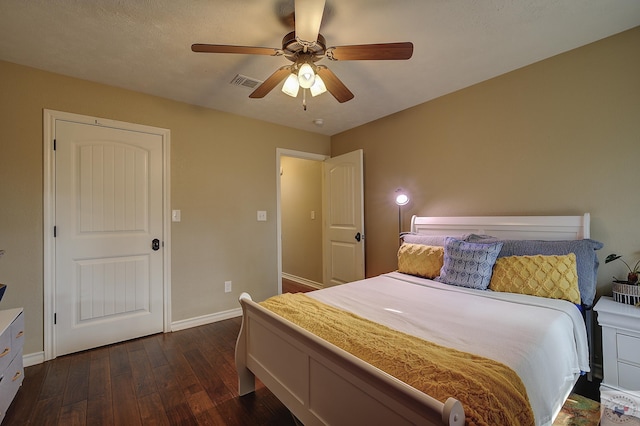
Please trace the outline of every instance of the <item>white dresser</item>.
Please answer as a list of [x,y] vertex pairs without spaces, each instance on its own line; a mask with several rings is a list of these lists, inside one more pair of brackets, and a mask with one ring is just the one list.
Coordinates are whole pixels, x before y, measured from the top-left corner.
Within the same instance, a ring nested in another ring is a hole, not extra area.
[[14,309],[4,310],[0,311],[0,423],[4,418],[7,410],[22,383],[24,377],[23,360],[24,324],[23,308],[16,308]]
[[598,322],[602,328],[603,365],[604,375],[602,386],[621,390],[640,391],[640,308],[616,302],[611,297],[601,297],[594,309],[598,314]]

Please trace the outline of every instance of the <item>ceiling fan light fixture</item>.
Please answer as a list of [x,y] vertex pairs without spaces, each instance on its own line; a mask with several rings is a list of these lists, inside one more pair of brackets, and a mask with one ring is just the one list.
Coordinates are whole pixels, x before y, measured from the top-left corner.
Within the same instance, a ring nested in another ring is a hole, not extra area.
[[298,76],[293,73],[291,73],[287,78],[284,83],[282,88],[282,92],[292,97],[297,97],[298,92],[300,87],[298,80]]
[[313,97],[314,97],[323,93],[327,91],[326,87],[323,81],[319,75],[315,75],[315,80],[313,84],[310,88],[310,91]]
[[[413,54],[413,42],[377,43],[327,47],[326,39],[319,32],[327,4],[325,0],[289,0],[285,2],[279,0],[283,7],[290,8],[290,3],[294,3],[293,22],[287,22],[295,27],[282,38],[281,48],[197,43],[190,46],[193,52],[225,54],[242,54],[272,56],[281,56],[294,64],[287,66],[281,66],[249,94],[249,99],[263,98],[286,79],[281,91],[290,96],[297,97],[301,86],[303,90],[303,106],[306,110],[305,96],[308,88],[316,96],[327,91],[341,104],[354,98],[353,94],[331,70],[323,65],[317,66],[316,62],[324,58],[334,61],[385,60],[409,60]],[[324,77],[320,78],[318,72]],[[286,13],[291,17],[290,12]]]
[[316,77],[313,68],[307,63],[303,63],[300,67],[298,74],[298,82],[300,86],[305,89],[311,88],[314,83]]

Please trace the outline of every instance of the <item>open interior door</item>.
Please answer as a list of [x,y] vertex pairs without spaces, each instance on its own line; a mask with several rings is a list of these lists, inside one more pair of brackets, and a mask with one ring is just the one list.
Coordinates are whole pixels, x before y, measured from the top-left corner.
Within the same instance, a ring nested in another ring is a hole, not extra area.
[[365,275],[364,254],[364,221],[363,188],[363,150],[358,150],[325,160],[323,174],[324,197],[323,204],[323,216],[324,220],[323,243],[324,287],[327,287],[363,279]]

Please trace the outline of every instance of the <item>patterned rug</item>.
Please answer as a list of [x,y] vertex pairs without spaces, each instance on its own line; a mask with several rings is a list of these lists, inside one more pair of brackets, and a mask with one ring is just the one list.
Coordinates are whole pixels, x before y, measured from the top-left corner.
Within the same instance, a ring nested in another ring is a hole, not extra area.
[[600,420],[600,404],[597,402],[582,396],[572,393],[567,400],[558,416],[552,425],[557,426],[595,426],[599,424]]

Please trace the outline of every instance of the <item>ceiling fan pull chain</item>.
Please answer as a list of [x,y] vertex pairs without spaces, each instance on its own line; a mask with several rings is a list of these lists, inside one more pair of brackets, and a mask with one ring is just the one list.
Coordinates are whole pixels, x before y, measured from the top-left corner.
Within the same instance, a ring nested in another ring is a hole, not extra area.
[[305,88],[303,88],[303,100],[302,104],[303,106],[303,110],[306,111],[307,109],[306,101],[306,97],[307,89]]

